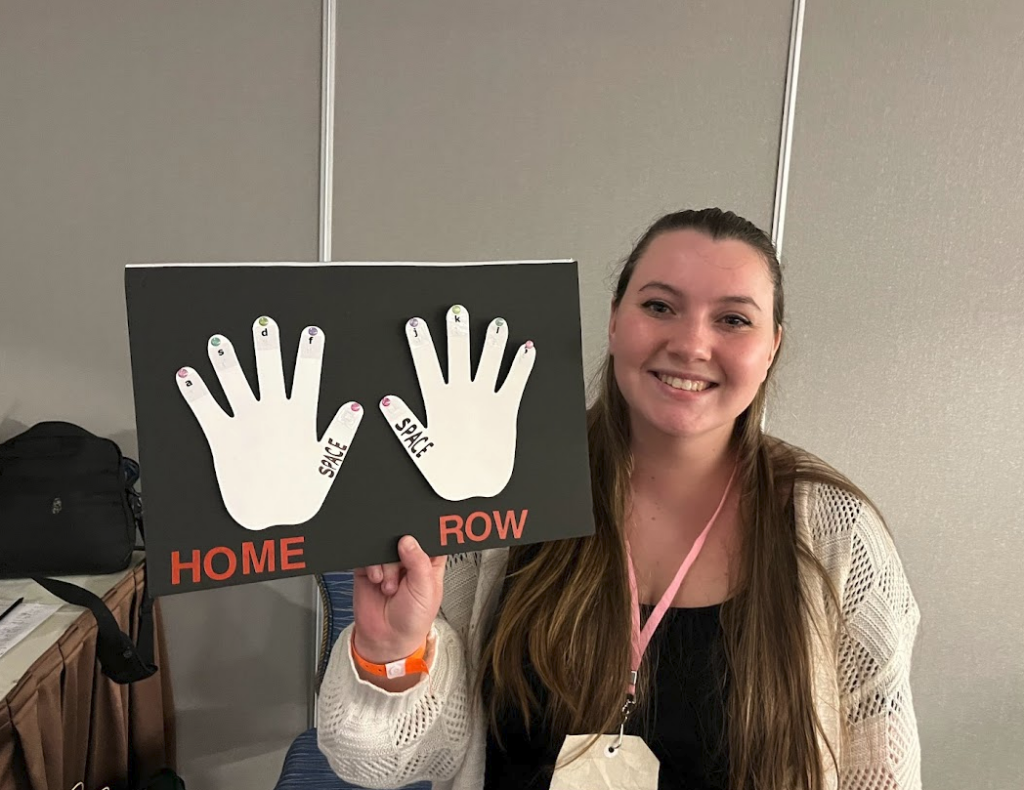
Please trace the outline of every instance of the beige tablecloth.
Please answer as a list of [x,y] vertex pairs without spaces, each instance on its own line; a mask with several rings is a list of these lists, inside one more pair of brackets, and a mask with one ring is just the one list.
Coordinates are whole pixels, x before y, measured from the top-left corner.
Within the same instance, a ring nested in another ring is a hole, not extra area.
[[[95,658],[97,628],[92,612],[70,608],[81,612],[55,641],[28,668],[0,703],[0,790],[70,790],[81,781],[87,790],[123,785],[128,776],[130,736],[144,776],[164,767],[175,767],[173,700],[158,602],[154,606],[154,656],[159,671],[148,679],[129,685],[118,685],[103,675]],[[136,564],[102,597],[122,628],[136,640],[145,569],[143,562]]]

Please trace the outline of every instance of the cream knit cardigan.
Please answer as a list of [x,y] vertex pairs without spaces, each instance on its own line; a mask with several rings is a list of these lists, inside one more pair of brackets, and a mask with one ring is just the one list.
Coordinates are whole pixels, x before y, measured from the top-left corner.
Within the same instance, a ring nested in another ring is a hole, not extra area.
[[[912,651],[920,614],[892,540],[875,512],[854,496],[828,485],[796,484],[796,525],[821,561],[840,594],[847,631],[836,654],[823,638],[812,637],[824,623],[824,633],[835,633],[823,606],[825,593],[820,581],[807,572],[803,581],[814,605],[808,617],[815,661],[814,683],[817,711],[833,742],[842,715],[848,720],[852,734],[841,754],[838,778],[823,745],[828,786],[837,790],[917,790],[921,787],[919,742],[909,680]],[[320,690],[318,735],[320,748],[339,777],[363,787],[393,789],[420,780],[432,780],[435,790],[480,790],[483,785],[487,720],[480,699],[470,699],[467,682],[477,668],[482,639],[492,618],[507,565],[507,548],[449,557],[441,613],[436,622],[437,646],[431,674],[406,692],[390,693],[358,678],[350,653],[351,626],[339,635]]]

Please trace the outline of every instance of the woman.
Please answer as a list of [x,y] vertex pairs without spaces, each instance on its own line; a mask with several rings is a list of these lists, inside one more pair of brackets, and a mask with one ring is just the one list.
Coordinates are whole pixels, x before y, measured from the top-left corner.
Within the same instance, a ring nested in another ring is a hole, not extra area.
[[[648,787],[789,790],[900,790],[920,787],[919,745],[909,683],[910,658],[920,616],[892,540],[874,506],[854,484],[819,460],[762,432],[761,416],[784,334],[782,276],[773,244],[761,230],[732,213],[711,209],[670,214],[651,225],[625,263],[613,298],[601,392],[587,413],[596,534],[582,539],[430,559],[409,536],[399,542],[400,563],[359,570],[355,579],[354,625],[339,638],[320,692],[320,747],[339,776],[367,787],[395,788],[425,778],[439,788],[574,787],[574,776],[625,748],[633,755],[629,765],[654,765]],[[371,667],[419,655],[403,678],[382,680]]]

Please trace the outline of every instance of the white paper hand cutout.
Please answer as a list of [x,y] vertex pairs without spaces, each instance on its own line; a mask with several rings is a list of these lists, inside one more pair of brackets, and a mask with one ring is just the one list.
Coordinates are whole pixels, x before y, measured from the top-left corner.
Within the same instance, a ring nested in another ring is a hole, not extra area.
[[494,496],[502,491],[511,477],[515,458],[518,412],[523,392],[536,359],[536,350],[529,340],[520,347],[502,387],[496,391],[496,382],[508,336],[508,325],[499,317],[490,323],[475,378],[470,376],[469,313],[464,307],[456,305],[448,311],[446,319],[449,369],[446,384],[425,320],[413,317],[406,325],[406,332],[426,412],[426,423],[416,417],[401,399],[393,394],[383,398],[379,406],[395,434],[434,491],[445,500],[457,501],[476,496]]
[[185,366],[176,373],[179,390],[192,410],[208,442],[211,452],[223,501],[231,517],[246,529],[259,530],[278,525],[293,525],[306,522],[318,512],[344,460],[364,413],[359,403],[346,402],[336,414],[322,438],[316,436],[319,391],[325,337],[318,327],[306,327],[300,338],[290,397],[285,394],[278,325],[265,315],[252,324],[260,395],[258,401],[250,388],[230,342],[222,335],[213,335],[208,344],[209,357],[231,407],[233,417],[222,411],[195,370]]

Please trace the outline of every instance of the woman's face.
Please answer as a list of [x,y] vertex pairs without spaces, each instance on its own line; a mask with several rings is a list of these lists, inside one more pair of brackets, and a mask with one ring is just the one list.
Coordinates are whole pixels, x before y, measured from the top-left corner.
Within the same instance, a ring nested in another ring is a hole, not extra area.
[[617,383],[630,408],[633,433],[689,438],[720,432],[730,434],[735,420],[752,402],[776,354],[782,334],[773,327],[773,288],[766,263],[752,247],[738,240],[713,240],[697,230],[667,231],[653,239],[636,266],[622,300],[613,308],[609,326],[609,343]]

